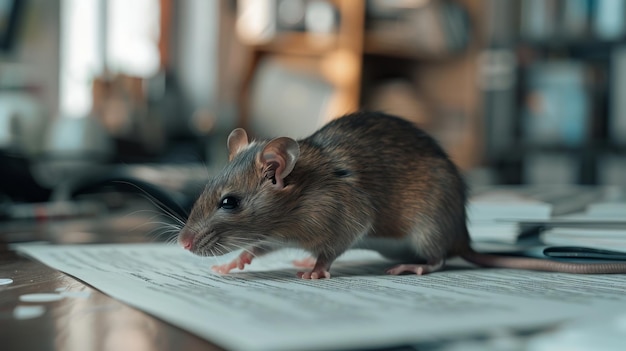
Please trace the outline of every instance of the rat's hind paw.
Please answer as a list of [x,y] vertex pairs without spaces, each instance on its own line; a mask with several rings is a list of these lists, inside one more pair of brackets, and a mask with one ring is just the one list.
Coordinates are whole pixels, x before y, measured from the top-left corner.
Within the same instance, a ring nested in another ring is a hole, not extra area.
[[211,267],[212,270],[220,274],[227,274],[232,270],[236,268],[243,270],[246,264],[250,264],[254,256],[248,252],[242,252],[237,258],[229,263],[221,265],[216,265]]
[[317,259],[313,257],[310,257],[306,258],[297,260],[293,260],[292,262],[295,267],[306,268],[312,268],[315,266]]
[[386,273],[392,275],[399,275],[403,273],[413,273],[417,275],[422,275],[440,270],[444,265],[445,261],[441,261],[433,264],[401,264],[393,267],[387,270]]
[[298,272],[297,275],[299,278],[306,279],[312,279],[310,280],[317,279],[321,279],[326,278],[326,279],[330,278],[330,273],[326,270],[314,270],[310,272]]

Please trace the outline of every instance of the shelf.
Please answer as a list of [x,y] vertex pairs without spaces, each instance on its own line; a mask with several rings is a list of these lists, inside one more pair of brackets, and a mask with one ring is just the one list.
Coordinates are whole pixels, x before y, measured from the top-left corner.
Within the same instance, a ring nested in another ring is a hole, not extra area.
[[520,48],[544,54],[566,53],[570,56],[578,58],[608,58],[615,49],[626,46],[626,41],[622,40],[604,41],[582,40],[545,40],[540,41],[520,40],[517,45]]
[[[436,40],[445,37],[444,26],[429,22],[423,26],[399,33],[397,28],[369,26],[366,1],[350,0],[330,0],[335,5],[339,20],[334,33],[316,34],[298,31],[279,31],[269,41],[262,43],[244,43],[250,54],[243,76],[238,100],[240,101],[238,125],[246,127],[253,113],[249,100],[256,71],[262,61],[267,59],[287,65],[298,65],[298,74],[312,71],[332,87],[324,115],[324,121],[367,107],[372,99],[369,92],[400,77],[414,86],[418,92],[412,101],[432,108],[434,114],[443,116],[444,123],[451,123],[463,119],[463,130],[459,133],[460,137],[450,141],[448,151],[460,168],[467,169],[480,162],[479,150],[480,142],[476,137],[481,128],[478,114],[481,98],[477,88],[476,58],[479,54],[482,33],[479,27],[465,31],[458,37]],[[471,0],[456,0],[465,8],[473,20],[481,22],[485,8],[482,3]],[[397,109],[394,113],[407,115],[411,113]],[[469,45],[473,40],[479,45]],[[415,38],[416,32],[423,36]]]
[[501,154],[509,157],[513,155],[521,155],[537,153],[547,153],[568,154],[581,156],[586,155],[622,154],[626,154],[626,145],[621,145],[609,142],[597,141],[584,145],[577,146],[555,145],[536,145],[526,144],[522,142],[514,142]]
[[401,44],[396,41],[390,40],[386,36],[371,32],[365,34],[363,51],[367,55],[386,56],[394,58],[417,60],[425,60],[429,61],[446,60],[454,57],[458,55],[458,53],[450,52],[442,52],[440,53],[428,52],[415,48],[411,48]]
[[[337,35],[331,34],[315,34],[299,32],[286,32],[278,35],[266,44],[258,44],[250,46],[255,50],[271,54],[305,56],[322,56],[338,48],[338,39]],[[458,53],[431,53],[416,49],[412,49],[388,40],[382,36],[369,34],[365,37],[363,50],[365,54],[372,55],[385,56],[396,58],[418,60],[443,60],[455,57]]]
[[290,55],[309,56],[321,56],[337,48],[338,44],[337,35],[331,34],[315,34],[299,32],[288,32],[279,34],[269,42],[265,44],[258,44],[251,47],[257,50],[269,53]]

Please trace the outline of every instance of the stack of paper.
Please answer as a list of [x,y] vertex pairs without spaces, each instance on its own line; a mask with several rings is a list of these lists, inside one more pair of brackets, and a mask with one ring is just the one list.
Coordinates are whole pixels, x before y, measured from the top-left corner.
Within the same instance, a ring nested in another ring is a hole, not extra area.
[[547,245],[570,246],[577,246],[603,250],[620,251],[626,252],[626,226],[622,229],[566,228],[553,228],[544,232],[540,235],[541,241]]
[[541,241],[547,245],[574,246],[579,246],[597,249],[617,251],[622,251],[626,252],[626,202],[608,202],[606,203],[598,203],[590,205],[587,210],[583,213],[559,217],[551,224],[551,228],[543,232],[540,236]]
[[516,222],[529,221],[545,221],[557,216],[583,210],[591,203],[601,198],[602,192],[596,188],[566,186],[558,187],[525,186],[521,187],[508,186],[506,187],[493,187],[476,190],[470,199],[468,207],[468,218],[470,235],[474,241],[490,241],[515,242],[521,233],[520,225]]

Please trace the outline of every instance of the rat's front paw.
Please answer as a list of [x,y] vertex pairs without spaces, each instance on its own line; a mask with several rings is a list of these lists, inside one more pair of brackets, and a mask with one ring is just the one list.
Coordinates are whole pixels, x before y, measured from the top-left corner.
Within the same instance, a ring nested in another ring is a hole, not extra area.
[[310,272],[298,272],[297,275],[299,278],[306,279],[321,279],[326,278],[326,279],[330,278],[330,274],[328,271],[324,270],[314,270]]
[[211,267],[212,270],[217,273],[221,274],[225,274],[229,273],[232,269],[237,268],[237,264],[236,260],[233,261],[227,264],[219,265],[215,265]]
[[252,254],[247,252],[243,252],[234,260],[229,263],[221,265],[216,265],[211,267],[212,270],[220,274],[227,274],[232,270],[236,268],[243,270],[246,264],[250,264],[253,258]]

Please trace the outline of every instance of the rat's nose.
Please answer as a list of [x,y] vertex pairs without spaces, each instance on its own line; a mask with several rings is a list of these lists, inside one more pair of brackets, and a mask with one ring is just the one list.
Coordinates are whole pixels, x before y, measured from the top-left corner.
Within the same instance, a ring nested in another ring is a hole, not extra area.
[[192,233],[191,233],[187,230],[183,229],[179,234],[179,243],[183,248],[187,250],[191,250],[193,245],[193,239],[194,237]]
[[189,240],[183,241],[182,240],[182,245],[184,249],[189,250],[191,249],[192,245],[192,241],[190,238]]

